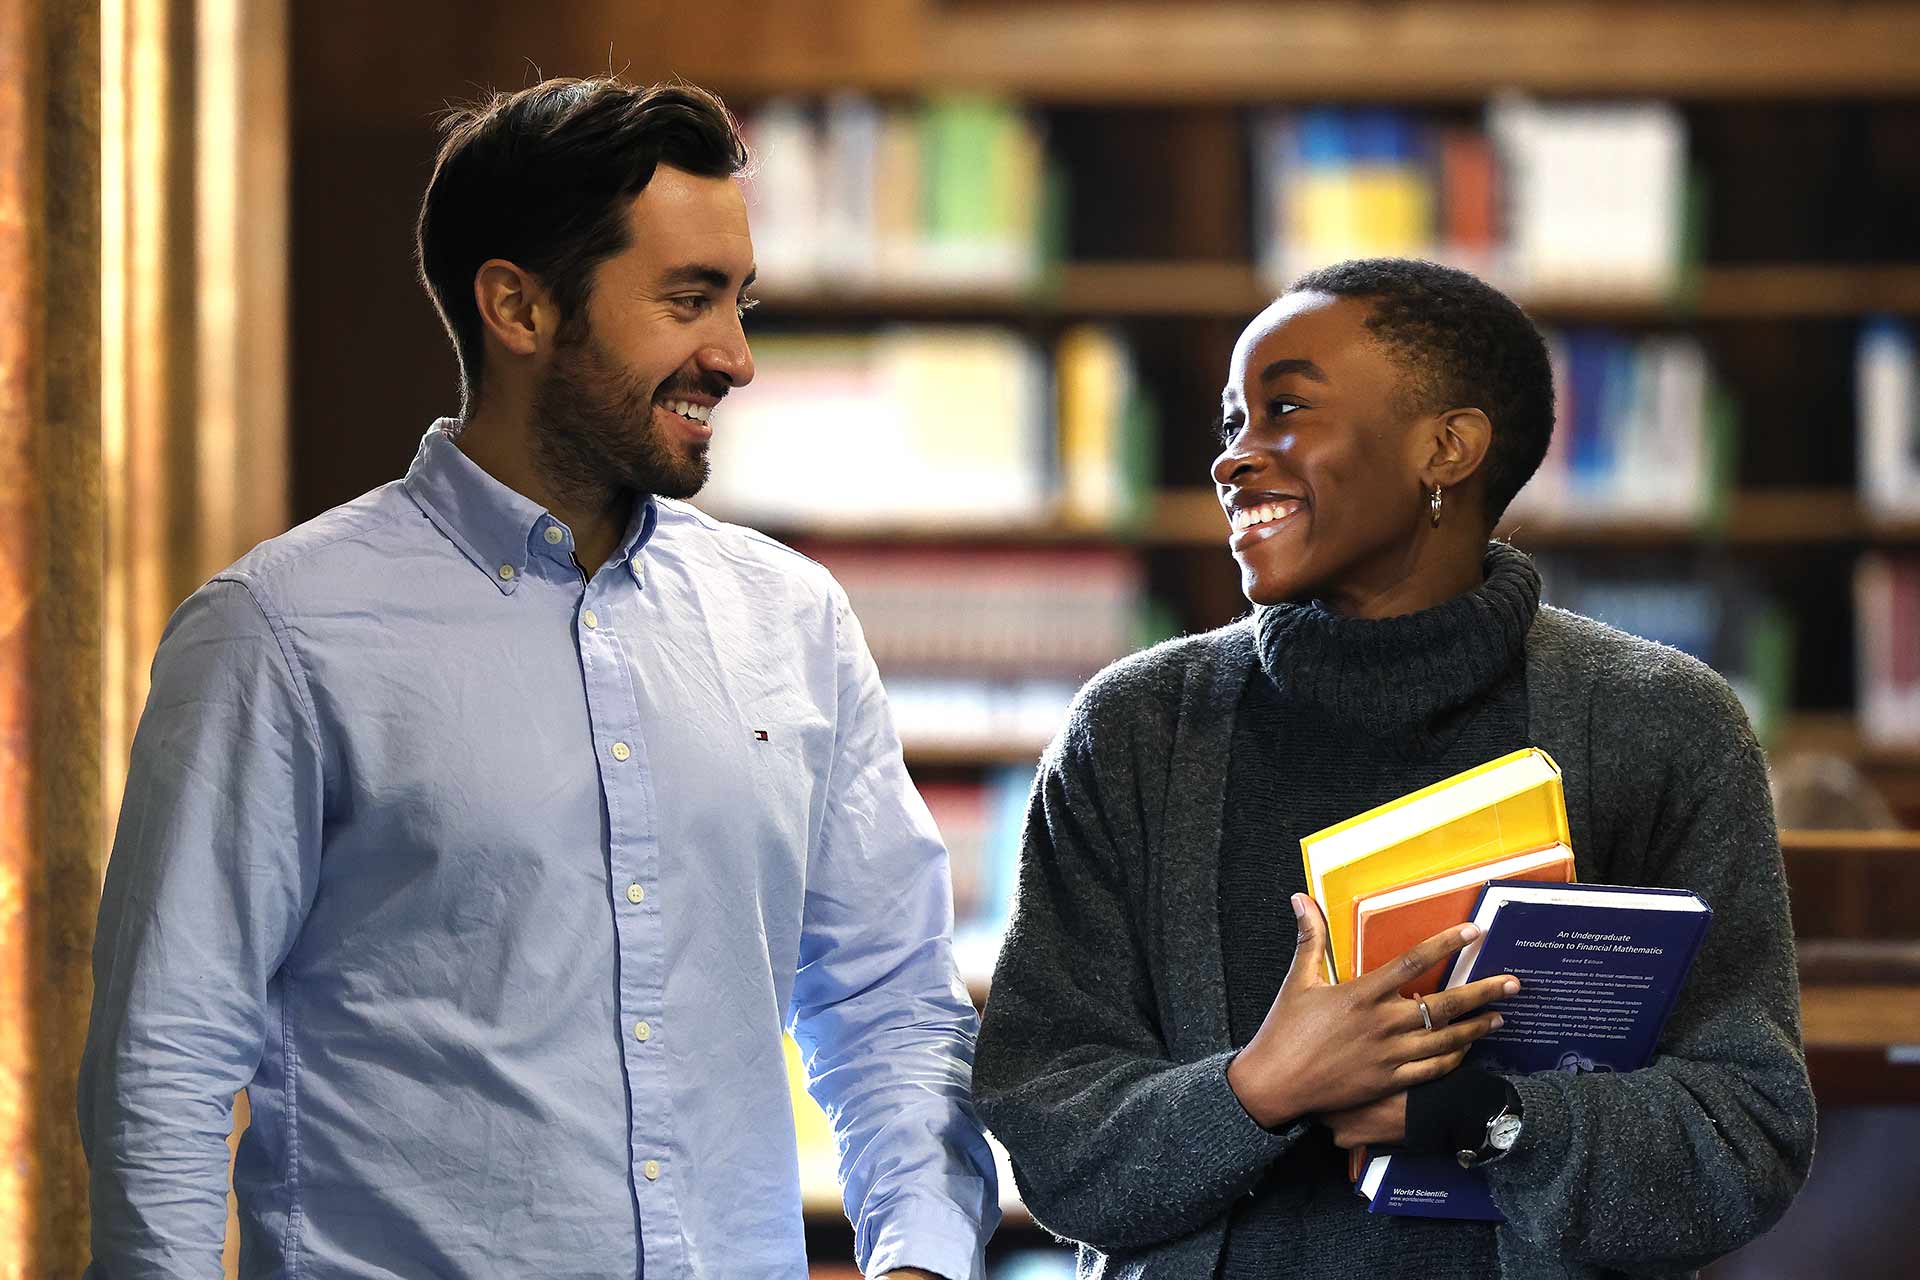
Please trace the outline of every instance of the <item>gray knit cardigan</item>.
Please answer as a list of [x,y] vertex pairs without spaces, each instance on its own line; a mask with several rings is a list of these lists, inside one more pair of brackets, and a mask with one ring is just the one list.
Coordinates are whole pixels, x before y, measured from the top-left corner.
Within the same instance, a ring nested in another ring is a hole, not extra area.
[[[1080,1245],[1080,1276],[1211,1280],[1232,1204],[1309,1126],[1269,1133],[1249,1118],[1224,1079],[1231,1056],[1219,923],[1217,874],[1228,748],[1241,691],[1257,667],[1253,624],[1246,620],[1208,634],[1171,641],[1118,663],[1089,684],[1041,765],[1029,812],[1015,911],[986,1008],[973,1078],[980,1115],[1010,1152],[1020,1193],[1041,1226]],[[1764,1232],[1783,1212],[1810,1166],[1815,1115],[1800,1036],[1797,977],[1783,870],[1761,752],[1727,684],[1697,660],[1563,611],[1542,607],[1526,639],[1530,739],[1561,764],[1579,878],[1589,882],[1688,887],[1706,899],[1716,914],[1692,976],[1649,1069],[1618,1075],[1544,1074],[1515,1078],[1526,1122],[1515,1150],[1488,1170],[1494,1198],[1509,1220],[1497,1232],[1501,1276],[1513,1280],[1630,1275],[1679,1277]]]

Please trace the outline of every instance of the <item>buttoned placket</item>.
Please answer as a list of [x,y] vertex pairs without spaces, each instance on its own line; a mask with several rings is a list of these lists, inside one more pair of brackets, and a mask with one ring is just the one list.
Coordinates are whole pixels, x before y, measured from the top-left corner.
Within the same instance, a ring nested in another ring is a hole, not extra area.
[[563,563],[579,585],[573,626],[608,819],[608,885],[616,939],[619,1040],[627,1079],[630,1180],[635,1200],[645,1273],[671,1275],[683,1272],[682,1233],[673,1176],[673,1118],[669,1106],[666,1040],[672,1031],[664,1016],[664,955],[660,923],[670,907],[657,891],[660,855],[656,804],[637,689],[618,625],[624,606],[630,614],[645,579],[638,562],[611,563],[589,578],[574,559],[571,535],[555,522],[535,534],[537,544]]

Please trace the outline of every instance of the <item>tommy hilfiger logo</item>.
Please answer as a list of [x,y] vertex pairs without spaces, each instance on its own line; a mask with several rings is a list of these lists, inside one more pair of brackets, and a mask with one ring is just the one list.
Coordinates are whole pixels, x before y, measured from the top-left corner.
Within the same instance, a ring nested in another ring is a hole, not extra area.
[[754,729],[753,736],[756,741],[764,742],[769,740],[768,730],[763,729]]

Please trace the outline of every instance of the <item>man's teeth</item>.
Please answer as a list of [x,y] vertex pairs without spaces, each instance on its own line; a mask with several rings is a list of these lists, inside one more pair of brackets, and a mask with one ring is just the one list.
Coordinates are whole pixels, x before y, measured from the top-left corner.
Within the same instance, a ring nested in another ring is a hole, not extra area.
[[1299,503],[1293,500],[1248,507],[1235,507],[1230,514],[1231,528],[1236,531],[1289,516],[1299,510]]
[[697,405],[683,400],[662,401],[662,408],[699,423],[706,423],[711,418],[712,406]]

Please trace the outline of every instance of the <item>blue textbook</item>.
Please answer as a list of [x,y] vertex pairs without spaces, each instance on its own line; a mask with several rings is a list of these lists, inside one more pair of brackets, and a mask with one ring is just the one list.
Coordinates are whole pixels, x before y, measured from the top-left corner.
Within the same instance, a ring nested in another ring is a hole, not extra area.
[[[1522,991],[1489,1007],[1502,1013],[1504,1025],[1471,1047],[1464,1063],[1507,1076],[1549,1071],[1599,1073],[1633,1071],[1648,1064],[1711,920],[1711,909],[1699,896],[1685,890],[1501,880],[1487,884],[1471,918],[1484,935],[1459,954],[1447,985],[1453,987],[1508,972],[1519,978]],[[1449,1157],[1390,1154],[1374,1158],[1356,1189],[1375,1213],[1502,1221],[1481,1173]]]

